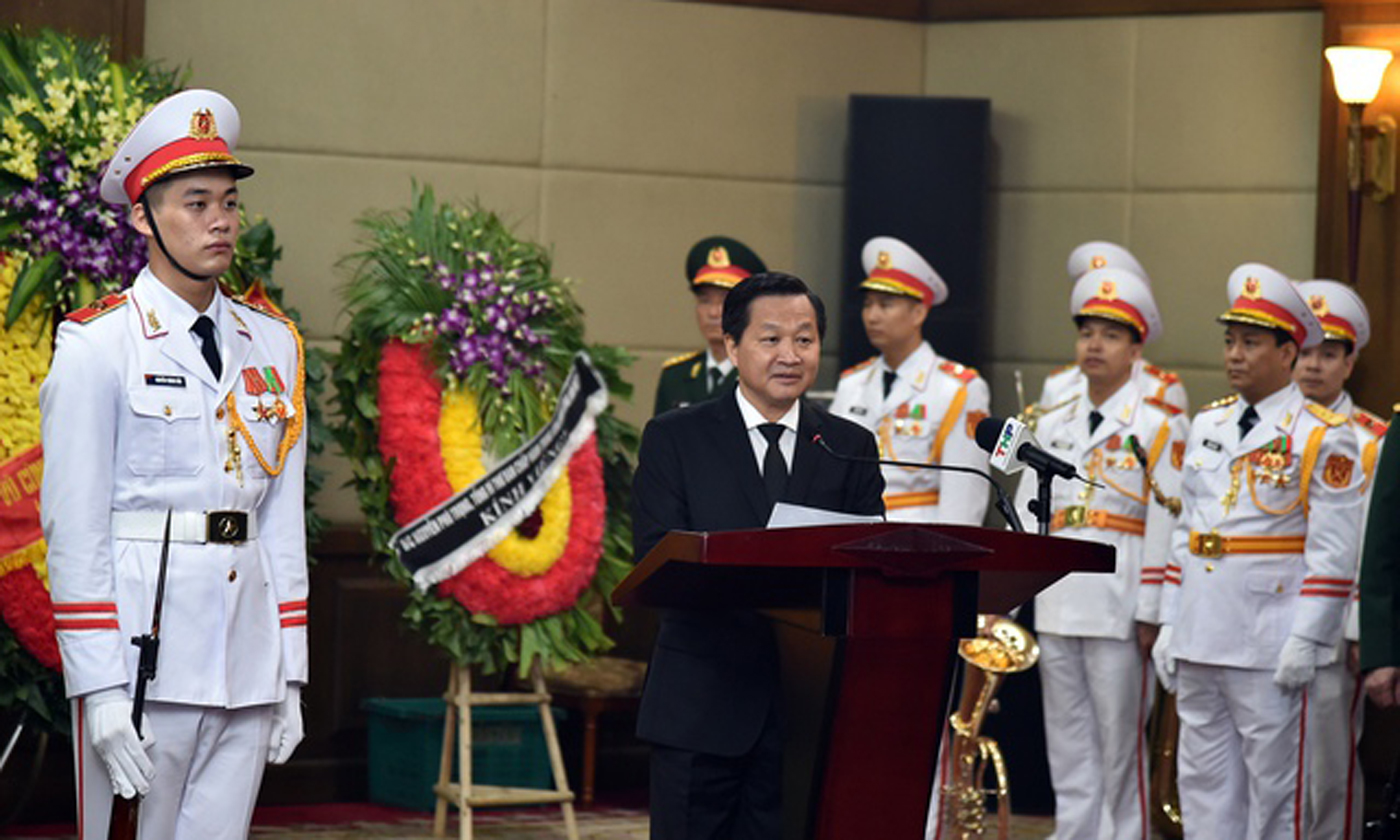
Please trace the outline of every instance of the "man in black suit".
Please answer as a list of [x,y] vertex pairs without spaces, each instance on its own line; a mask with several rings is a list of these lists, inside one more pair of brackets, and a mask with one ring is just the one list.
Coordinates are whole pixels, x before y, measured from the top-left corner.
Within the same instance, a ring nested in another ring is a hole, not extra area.
[[[725,300],[722,321],[727,353],[738,370],[738,383],[717,398],[655,417],[645,428],[633,488],[634,552],[639,560],[670,530],[721,531],[764,527],[776,500],[856,514],[881,515],[883,482],[878,466],[838,459],[813,442],[818,433],[835,452],[874,459],[878,450],[870,432],[800,399],[815,377],[826,323],[822,302],[799,278],[774,272],[755,275],[734,286]],[[672,610],[663,616],[641,703],[637,734],[653,745],[650,798],[653,838],[781,838],[781,785],[780,696],[776,643],[767,618],[752,610],[706,611]]]

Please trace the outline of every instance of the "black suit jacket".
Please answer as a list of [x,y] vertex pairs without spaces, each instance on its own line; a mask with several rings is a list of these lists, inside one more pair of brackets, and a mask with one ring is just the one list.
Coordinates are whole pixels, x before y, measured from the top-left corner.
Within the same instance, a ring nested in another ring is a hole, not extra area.
[[[738,756],[752,748],[778,695],[777,651],[767,619],[751,610],[713,611],[671,610],[663,616],[639,711],[637,736],[654,743],[718,755]],[[670,530],[717,531],[762,528],[771,513],[760,472],[732,387],[713,400],[654,417],[644,430],[633,487],[634,554],[639,561]],[[884,482],[877,465],[839,460],[811,440],[818,432],[836,453],[878,458],[876,442],[868,431],[804,401],[799,414],[799,427],[789,483],[782,499],[812,507],[858,514],[882,514]]]

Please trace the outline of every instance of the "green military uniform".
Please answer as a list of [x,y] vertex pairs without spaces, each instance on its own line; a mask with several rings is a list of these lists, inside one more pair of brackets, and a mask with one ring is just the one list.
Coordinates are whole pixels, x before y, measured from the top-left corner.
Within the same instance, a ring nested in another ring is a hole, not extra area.
[[720,381],[718,387],[712,387],[707,371],[706,359],[707,349],[676,356],[664,362],[657,389],[654,414],[703,401],[724,390],[737,379],[737,369],[731,368]]
[[[746,245],[729,237],[713,236],[698,241],[689,251],[686,262],[687,287],[694,293],[704,286],[712,286],[728,290],[749,276],[766,271],[764,262]],[[672,409],[700,402],[725,391],[737,380],[737,372],[731,367],[716,384],[707,370],[707,349],[703,349],[673,357],[664,362],[656,393],[654,414],[659,414]]]
[[1391,419],[1375,476],[1362,555],[1360,586],[1360,663],[1362,670],[1400,666],[1400,519],[1394,513],[1400,509],[1400,443],[1389,439],[1400,436],[1400,403],[1393,408],[1397,415]]

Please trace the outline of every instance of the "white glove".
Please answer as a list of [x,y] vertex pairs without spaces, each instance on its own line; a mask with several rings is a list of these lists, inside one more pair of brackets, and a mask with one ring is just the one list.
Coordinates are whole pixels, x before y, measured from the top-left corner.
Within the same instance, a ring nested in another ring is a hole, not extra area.
[[286,763],[304,736],[304,728],[300,700],[301,685],[289,683],[286,688],[286,697],[274,710],[269,743],[268,763],[280,765]]
[[1152,649],[1152,660],[1158,679],[1163,687],[1168,693],[1175,694],[1177,686],[1176,682],[1177,668],[1176,660],[1168,653],[1173,633],[1173,626],[1169,624],[1164,624],[1160,626],[1157,638]]
[[1331,647],[1296,635],[1290,635],[1282,648],[1277,668],[1273,678],[1275,684],[1287,690],[1295,690],[1306,686],[1313,680],[1317,665]]
[[146,752],[155,743],[148,720],[143,714],[142,723],[143,736],[139,738],[132,722],[133,703],[123,688],[109,688],[85,696],[85,721],[90,741],[107,768],[114,795],[128,799],[148,794],[155,767]]

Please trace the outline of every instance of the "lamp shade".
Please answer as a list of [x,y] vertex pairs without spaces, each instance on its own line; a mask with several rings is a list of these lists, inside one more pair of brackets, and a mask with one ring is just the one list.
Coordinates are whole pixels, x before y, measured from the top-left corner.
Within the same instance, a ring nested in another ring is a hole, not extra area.
[[1331,66],[1337,95],[1345,104],[1368,104],[1376,98],[1387,67],[1393,56],[1389,50],[1377,48],[1336,46],[1325,49],[1325,56]]

